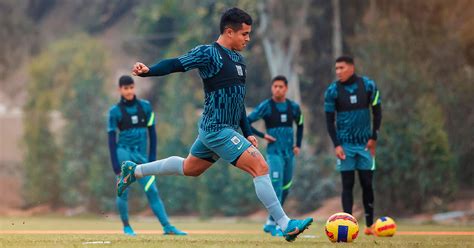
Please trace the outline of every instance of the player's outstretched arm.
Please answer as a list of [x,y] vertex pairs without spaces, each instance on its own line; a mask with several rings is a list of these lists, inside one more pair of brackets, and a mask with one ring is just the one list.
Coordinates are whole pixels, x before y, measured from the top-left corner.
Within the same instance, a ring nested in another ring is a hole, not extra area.
[[150,67],[141,62],[136,62],[132,68],[132,75],[137,76],[143,77],[158,76],[162,76],[170,74],[176,72],[184,72],[185,70],[179,59],[175,58],[171,59],[165,59]]

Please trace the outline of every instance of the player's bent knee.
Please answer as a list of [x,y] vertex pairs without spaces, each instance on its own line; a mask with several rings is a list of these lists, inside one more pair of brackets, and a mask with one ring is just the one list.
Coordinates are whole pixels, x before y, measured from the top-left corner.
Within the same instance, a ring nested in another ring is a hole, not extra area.
[[269,167],[265,160],[261,159],[260,159],[255,168],[256,176],[261,176],[265,175],[269,173]]
[[205,161],[204,162],[197,159],[187,157],[184,161],[184,165],[183,172],[185,176],[196,177],[197,177],[204,173],[209,167],[212,163]]
[[203,171],[198,168],[190,166],[186,166],[186,164],[185,164],[183,172],[185,176],[196,177],[200,176],[203,172]]

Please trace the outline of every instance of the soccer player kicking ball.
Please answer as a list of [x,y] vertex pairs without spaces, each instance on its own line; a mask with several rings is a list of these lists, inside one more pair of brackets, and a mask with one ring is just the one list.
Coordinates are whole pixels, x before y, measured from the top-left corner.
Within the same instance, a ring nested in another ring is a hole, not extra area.
[[[268,166],[263,157],[257,149],[257,140],[251,133],[250,126],[247,119],[244,103],[246,85],[246,68],[243,58],[237,51],[242,51],[249,41],[252,22],[251,16],[241,9],[233,8],[222,14],[220,24],[220,35],[217,41],[211,44],[198,46],[186,54],[176,58],[163,60],[149,68],[144,64],[137,61],[132,70],[132,74],[145,77],[150,76],[163,76],[171,73],[188,71],[197,68],[203,81],[205,94],[204,110],[199,125],[198,136],[191,148],[187,159],[175,156],[152,162],[138,165],[130,161],[123,163],[121,177],[118,183],[118,195],[120,196],[127,187],[136,180],[145,176],[154,175],[164,175],[199,176],[220,158],[234,165],[252,176],[257,196],[283,231],[284,236],[287,241],[294,241],[313,221],[312,217],[303,220],[289,219],[282,207],[273,189],[268,172]],[[242,130],[243,136],[237,132],[238,128]]]
[[[337,170],[341,172],[343,190],[342,193],[342,204],[344,212],[352,214],[353,198],[353,190],[355,174],[356,169],[358,172],[359,178],[362,189],[362,195],[365,212],[366,222],[365,234],[369,235],[373,234],[374,195],[372,185],[373,175],[375,168],[375,154],[377,135],[380,128],[382,116],[380,93],[374,81],[366,77],[361,77],[355,74],[355,68],[353,58],[348,56],[343,56],[336,59],[335,69],[338,80],[330,84],[325,93],[325,101],[324,106],[326,114],[327,126],[329,134],[334,144],[337,158]],[[371,128],[371,120],[370,109],[372,109],[373,118]]]

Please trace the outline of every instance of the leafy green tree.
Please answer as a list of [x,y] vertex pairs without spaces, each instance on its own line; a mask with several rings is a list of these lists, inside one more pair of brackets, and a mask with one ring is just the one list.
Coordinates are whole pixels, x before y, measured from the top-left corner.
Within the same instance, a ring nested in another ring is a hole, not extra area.
[[377,154],[377,162],[376,187],[378,211],[392,211],[417,212],[429,209],[441,209],[446,202],[452,197],[455,190],[456,182],[453,174],[456,168],[447,134],[445,128],[445,114],[438,103],[439,99],[435,92],[436,77],[429,73],[430,64],[423,62],[424,58],[419,56],[419,49],[416,45],[420,38],[415,35],[408,19],[387,15],[381,15],[377,20],[367,25],[367,29],[356,37],[355,44],[358,48],[356,52],[360,67],[364,74],[368,75],[377,81],[383,97],[383,122]]
[[19,2],[11,0],[4,0],[0,2],[0,22],[2,26],[0,30],[0,37],[4,37],[0,45],[0,80],[11,74],[11,70],[15,70],[16,68],[29,53],[32,46],[31,39],[36,31],[31,21],[25,14],[26,4],[25,2]]
[[[35,138],[35,131],[50,139],[46,144],[52,147],[49,155],[43,156],[37,160],[46,165],[39,165],[38,169],[45,172],[50,178],[46,181],[55,187],[35,183],[34,186],[43,191],[60,192],[61,202],[69,206],[86,205],[91,209],[96,210],[111,206],[113,178],[108,165],[108,156],[104,132],[106,123],[107,97],[103,87],[107,72],[103,69],[106,64],[106,57],[105,48],[98,42],[84,35],[77,36],[54,43],[33,62],[30,103],[27,109],[34,116],[38,115],[40,125],[29,127],[32,131],[26,133],[25,139],[28,141]],[[51,137],[48,119],[44,119],[54,110],[59,111],[65,124],[61,132],[56,132],[57,146],[53,146],[55,138]],[[38,141],[27,148],[32,154],[31,159],[35,159],[34,150],[49,148]],[[32,172],[32,182],[36,182],[38,175]]]
[[54,105],[54,86],[51,79],[51,74],[44,73],[44,71],[53,69],[49,63],[49,57],[44,54],[33,60],[30,66],[30,74],[32,79],[28,84],[27,88],[28,96],[28,101],[24,108],[24,114],[23,121],[25,127],[23,141],[25,152],[25,156],[23,161],[25,168],[24,195],[25,201],[28,206],[36,205],[42,203],[50,203],[54,206],[58,206],[61,202],[60,195],[60,187],[56,184],[60,174],[59,167],[59,162],[61,155],[61,151],[56,138],[49,128],[52,124],[52,112]]
[[113,191],[111,186],[114,182],[109,166],[108,154],[104,132],[106,128],[106,112],[108,108],[108,102],[104,87],[107,72],[103,66],[107,64],[105,47],[98,42],[88,37],[81,35],[59,42],[56,56],[60,56],[69,62],[58,64],[56,68],[61,70],[58,76],[62,76],[69,81],[69,88],[63,92],[59,108],[66,122],[63,137],[64,149],[63,172],[61,177],[63,188],[63,197],[66,203],[71,205],[86,204],[91,209],[97,210],[103,208],[108,199],[113,199]]

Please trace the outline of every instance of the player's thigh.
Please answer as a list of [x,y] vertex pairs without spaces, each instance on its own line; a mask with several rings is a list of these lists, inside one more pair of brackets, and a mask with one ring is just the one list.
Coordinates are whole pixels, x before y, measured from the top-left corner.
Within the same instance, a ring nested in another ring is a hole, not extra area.
[[143,154],[136,150],[137,151],[133,151],[129,152],[130,156],[130,160],[138,164],[141,164],[149,162],[146,154]]
[[341,172],[344,171],[354,171],[356,167],[357,161],[355,157],[353,156],[347,156],[347,153],[345,159],[340,159],[338,158],[336,162],[336,169]]
[[200,158],[197,157],[191,154],[189,154],[187,158],[184,160],[183,171],[185,176],[195,176],[195,177],[200,175],[204,172],[209,168],[211,167],[214,162]]
[[269,169],[267,164],[261,153],[252,145],[249,147],[243,152],[235,163],[236,167],[248,173],[253,177],[261,176],[265,175],[269,173]]
[[344,150],[346,157],[345,159],[337,159],[336,163],[336,167],[337,171],[352,171],[356,169],[357,159],[356,161],[356,156],[357,154],[354,149],[354,145],[348,144],[343,144],[342,146]]
[[207,148],[211,150],[221,158],[226,161],[235,165],[236,162],[239,158],[251,145],[251,144],[248,140],[235,130],[228,128],[227,128],[214,132],[208,132],[200,131],[199,139]]
[[370,153],[370,151],[369,150],[365,150],[365,145],[364,147],[360,147],[357,153],[356,159],[357,159],[356,169],[359,170],[368,170],[373,171],[376,169],[375,160]]
[[295,164],[295,157],[291,155],[286,157],[285,156],[284,161],[285,161],[283,173],[283,182],[285,186],[290,187],[291,183],[290,185],[294,172]]
[[198,137],[193,144],[190,149],[189,155],[192,155],[192,157],[188,156],[187,161],[189,158],[189,161],[195,163],[200,163],[195,159],[198,159],[205,160],[211,163],[211,164],[215,162],[219,159],[219,156],[209,148],[201,141],[199,137]]
[[281,155],[273,154],[267,154],[267,162],[269,167],[270,173],[269,173],[272,180],[272,183],[277,184],[281,184],[283,183],[284,173],[284,168],[285,162],[282,156]]
[[197,138],[191,147],[190,152],[186,160],[185,158],[183,171],[186,176],[198,176],[202,174],[206,170],[215,162],[219,159],[219,156],[210,149],[198,138]]
[[[131,151],[130,150],[123,147],[118,147],[117,150],[117,158],[120,164],[126,161],[132,161]],[[134,160],[133,162],[135,162]]]

